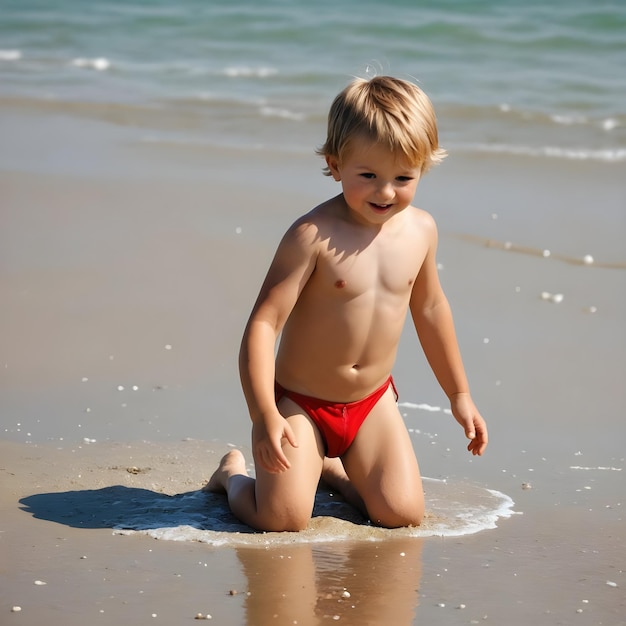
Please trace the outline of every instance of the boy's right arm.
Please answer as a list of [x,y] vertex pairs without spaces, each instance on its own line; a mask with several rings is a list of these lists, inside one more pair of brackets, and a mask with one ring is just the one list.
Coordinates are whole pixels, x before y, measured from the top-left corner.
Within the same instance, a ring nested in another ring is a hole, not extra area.
[[244,333],[239,358],[239,367],[242,386],[253,424],[252,442],[255,461],[263,466],[269,472],[282,472],[290,467],[282,447],[283,438],[291,445],[297,448],[297,443],[289,425],[277,409],[274,392],[275,378],[275,347],[277,339],[303,288],[314,269],[317,255],[315,244],[317,229],[311,223],[299,222],[290,228],[280,243],[252,312]]

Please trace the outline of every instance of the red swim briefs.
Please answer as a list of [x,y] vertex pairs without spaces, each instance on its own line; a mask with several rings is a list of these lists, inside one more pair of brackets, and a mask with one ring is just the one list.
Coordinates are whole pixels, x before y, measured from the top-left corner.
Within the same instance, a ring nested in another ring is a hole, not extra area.
[[275,382],[275,396],[277,404],[282,397],[287,397],[299,406],[312,420],[320,430],[326,449],[326,457],[338,457],[344,454],[352,443],[360,427],[378,401],[391,385],[397,401],[398,395],[391,375],[384,384],[365,398],[357,401],[346,403],[336,403],[322,400],[284,389],[279,383]]

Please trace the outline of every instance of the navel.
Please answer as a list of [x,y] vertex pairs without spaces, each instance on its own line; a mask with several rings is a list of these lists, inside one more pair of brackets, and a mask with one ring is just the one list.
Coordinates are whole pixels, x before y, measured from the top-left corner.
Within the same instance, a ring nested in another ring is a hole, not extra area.
[[335,281],[335,287],[339,289],[341,289],[345,287],[346,285],[346,281],[342,279]]

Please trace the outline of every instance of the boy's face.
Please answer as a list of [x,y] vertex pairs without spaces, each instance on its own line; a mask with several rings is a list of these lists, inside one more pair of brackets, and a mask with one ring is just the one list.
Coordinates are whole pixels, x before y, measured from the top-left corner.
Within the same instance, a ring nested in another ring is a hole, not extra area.
[[381,225],[411,204],[421,175],[421,168],[408,163],[403,155],[398,155],[384,146],[364,137],[354,137],[341,161],[330,155],[326,160],[334,179],[342,184],[344,198],[354,217],[361,222],[374,225]]

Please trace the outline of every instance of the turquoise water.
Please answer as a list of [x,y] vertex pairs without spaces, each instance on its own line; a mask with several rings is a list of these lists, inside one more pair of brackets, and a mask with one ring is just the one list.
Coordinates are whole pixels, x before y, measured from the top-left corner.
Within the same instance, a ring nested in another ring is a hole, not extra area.
[[440,119],[442,139],[448,149],[464,152],[497,152],[543,158],[588,159],[612,162],[626,159],[626,3],[583,0],[547,3],[536,0],[457,0],[414,2],[269,0],[265,2],[186,0],[116,0],[85,2],[80,0],[1,0],[0,5],[0,105],[48,109],[107,120],[142,130],[142,140],[307,150],[322,142],[324,118],[330,101],[352,76],[386,73],[417,79],[434,101]]

